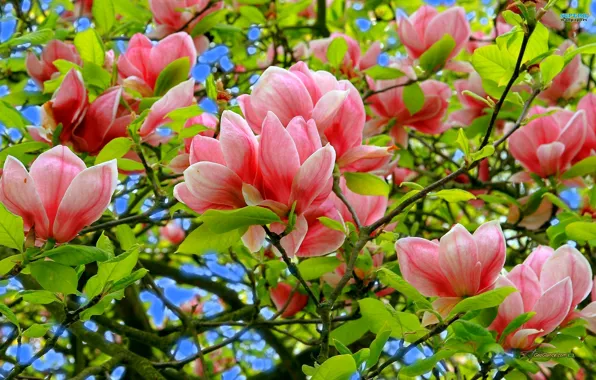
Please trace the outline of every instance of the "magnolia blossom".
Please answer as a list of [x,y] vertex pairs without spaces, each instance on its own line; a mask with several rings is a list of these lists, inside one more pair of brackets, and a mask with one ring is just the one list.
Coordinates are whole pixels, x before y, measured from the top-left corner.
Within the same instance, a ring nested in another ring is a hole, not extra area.
[[61,17],[70,21],[74,21],[80,17],[85,17],[92,18],[92,9],[94,0],[75,0],[71,3],[73,3],[73,11],[65,10],[62,14],[61,12]]
[[[164,37],[180,31],[190,31],[205,17],[209,14],[223,7],[223,2],[218,2],[215,4],[210,4],[212,0],[149,0],[150,7],[157,27],[153,34],[156,38],[164,38]],[[198,46],[205,46],[205,40],[208,45],[208,40],[203,36],[199,36],[196,42]]]
[[[278,311],[285,310],[280,314],[284,318],[288,318],[294,316],[306,306],[308,302],[308,296],[299,292],[298,290],[294,291],[292,287],[288,284],[280,282],[274,287],[270,289],[270,297]],[[284,309],[287,303],[287,307]]]
[[[526,170],[539,176],[545,178],[553,175],[558,176],[567,170],[577,160],[577,156],[584,144],[587,133],[587,126],[586,113],[581,110],[574,114],[568,111],[561,110],[551,115],[544,116],[533,120],[512,134],[509,140],[509,146],[512,156],[518,160]],[[546,113],[546,109],[536,106],[531,110],[530,115]]]
[[588,322],[587,328],[594,333],[596,333],[596,276],[593,280],[593,285],[591,295],[591,303],[578,313],[579,316],[584,319]]
[[264,119],[269,111],[273,112],[285,127],[297,115],[308,121],[312,119],[323,142],[329,142],[336,152],[337,162],[341,170],[363,172],[376,170],[384,166],[390,159],[388,148],[366,145],[362,145],[362,133],[365,121],[365,110],[360,94],[350,82],[345,80],[339,81],[327,71],[311,71],[304,62],[299,62],[287,70],[277,67],[270,67],[263,74],[253,89],[251,94],[238,96],[238,101],[248,123],[255,133],[260,134]]
[[[318,221],[318,217],[325,216],[337,219],[341,216],[326,202],[331,192],[335,151],[329,144],[322,146],[314,121],[305,122],[301,117],[292,118],[286,129],[274,113],[269,113],[262,124],[260,142],[253,134],[247,122],[240,116],[230,111],[224,111],[221,119],[219,140],[204,136],[194,136],[190,156],[191,166],[183,172],[185,181],[174,188],[175,197],[199,213],[209,209],[229,210],[249,206],[267,207],[283,218],[287,217],[294,204],[297,217],[294,231],[281,239],[281,245],[289,255],[308,256],[325,254],[333,251],[343,243],[343,234],[338,231],[329,231]],[[245,244],[253,251],[259,250],[265,240],[265,230],[259,226],[252,226],[243,237]],[[280,223],[271,225],[272,232],[281,232],[286,228]]]
[[35,82],[42,88],[45,81],[52,79],[59,70],[53,63],[57,60],[64,60],[72,62],[78,65],[82,64],[80,57],[74,45],[68,44],[58,40],[51,40],[43,49],[39,60],[34,53],[30,52],[27,54],[26,63],[26,68],[28,73]]
[[[214,115],[207,113],[202,113],[202,114],[191,118],[186,121],[183,128],[189,128],[198,125],[200,125],[208,128],[206,130],[199,132],[199,135],[209,137],[213,137],[215,133],[215,129],[219,121]],[[192,151],[196,152],[197,151],[192,149],[192,144],[193,138],[184,138],[184,152],[171,159],[169,167],[176,173],[182,173],[190,164],[190,155]]]
[[124,94],[121,86],[112,87],[96,98],[93,102],[89,103],[88,95],[81,75],[76,69],[71,69],[66,75],[58,89],[54,93],[52,99],[44,104],[42,108],[42,130],[37,132],[41,135],[33,134],[39,139],[46,141],[51,141],[50,136],[56,131],[58,124],[62,126],[59,139],[63,144],[70,143],[78,152],[98,153],[108,142],[117,137],[123,137],[127,135],[127,127],[132,119],[129,109],[122,105]]
[[347,43],[348,49],[343,61],[341,68],[343,72],[350,76],[356,76],[355,70],[364,70],[377,64],[377,59],[381,52],[381,46],[380,42],[376,41],[372,44],[370,46],[363,56],[358,42],[352,38],[342,33],[333,33],[330,37],[317,40],[310,41],[310,54],[325,63],[328,63],[327,52],[330,45],[335,39],[340,38],[344,39]]
[[153,96],[153,92],[155,85],[160,73],[171,63],[176,60],[184,57],[188,58],[191,71],[194,66],[197,58],[196,50],[191,36],[184,32],[180,32],[168,36],[154,46],[148,38],[142,34],[138,33],[133,36],[129,42],[127,51],[119,57],[117,64],[120,76],[125,86],[133,89],[145,96]]
[[404,101],[404,88],[403,83],[408,80],[405,76],[397,79],[389,80],[369,81],[370,87],[374,94],[367,99],[375,118],[367,122],[365,134],[369,136],[376,135],[382,132],[390,123],[394,122],[389,134],[394,138],[395,142],[403,146],[407,146],[407,133],[403,127],[407,126],[415,129],[420,132],[428,134],[439,134],[450,128],[449,124],[443,123],[443,119],[446,113],[449,100],[452,94],[450,87],[446,84],[435,80],[428,80],[419,84],[424,96],[424,102],[422,108],[412,116]]
[[521,264],[514,267],[512,271],[505,276],[501,276],[497,281],[496,287],[509,286],[515,287],[518,291],[509,295],[499,307],[497,316],[489,328],[496,331],[500,336],[511,321],[520,315],[531,311],[536,313],[531,319],[506,337],[504,343],[505,348],[515,348],[523,350],[531,350],[536,346],[535,342],[536,338],[547,335],[566,321],[577,316],[573,310],[590,292],[592,288],[592,270],[587,260],[579,251],[569,246],[563,246],[555,251],[548,247],[540,246]]
[[587,130],[585,142],[575,159],[576,161],[580,161],[592,155],[596,155],[596,93],[588,93],[578,103],[577,109],[585,112],[587,124]]
[[455,40],[455,46],[448,58],[453,58],[464,48],[469,39],[471,33],[469,24],[466,18],[466,14],[464,9],[460,7],[454,7],[440,13],[433,7],[425,5],[421,7],[413,14],[408,18],[405,17],[398,19],[398,33],[401,41],[408,53],[409,57],[417,59],[433,45],[440,40],[446,35],[450,35]]
[[[482,224],[472,235],[461,225],[457,224],[437,242],[415,237],[402,238],[396,242],[395,247],[401,271],[404,279],[414,286],[420,293],[428,297],[440,297],[432,303],[434,307],[442,316],[447,316],[454,306],[465,297],[479,294],[491,289],[505,263],[505,240],[500,225],[497,221]],[[424,324],[437,323],[434,315],[427,313],[422,320]]]
[[[381,267],[385,256],[383,252],[370,254],[370,268],[367,270],[356,267],[353,270],[354,274],[361,280],[367,283],[374,274],[377,269]],[[336,257],[342,262],[332,273],[327,273],[322,276],[322,280],[335,288],[345,273],[347,267],[342,255],[338,253]],[[389,287],[390,291],[386,291],[384,290],[375,294],[380,297],[389,294],[395,290]],[[351,277],[348,283],[352,284],[356,281]],[[365,253],[360,252],[360,257],[364,257]]]
[[482,80],[479,74],[475,72],[470,74],[468,79],[455,80],[454,85],[459,102],[463,106],[462,109],[457,110],[450,113],[447,123],[451,125],[464,126],[469,126],[477,118],[484,115],[487,107],[488,107],[486,103],[462,92],[469,91],[485,99],[488,97],[482,86]]
[[88,168],[82,160],[64,146],[57,146],[39,155],[32,164],[29,173],[20,161],[9,155],[4,164],[2,177],[0,179],[0,201],[10,211],[22,217],[26,233],[34,230],[36,238],[42,240],[53,238],[59,243],[64,243],[74,239],[82,229],[99,219],[109,204],[117,183],[117,166],[115,160]]
[[160,227],[159,232],[161,238],[173,244],[179,244],[184,240],[186,235],[184,229],[177,223],[172,221],[168,223],[164,227]]
[[[587,66],[582,63],[581,57],[578,53],[552,81],[550,87],[540,93],[540,97],[552,105],[556,105],[560,99],[567,100],[573,97],[586,86],[587,80],[590,70]],[[556,54],[562,56],[569,49],[573,47],[573,42],[567,40],[560,45]]]

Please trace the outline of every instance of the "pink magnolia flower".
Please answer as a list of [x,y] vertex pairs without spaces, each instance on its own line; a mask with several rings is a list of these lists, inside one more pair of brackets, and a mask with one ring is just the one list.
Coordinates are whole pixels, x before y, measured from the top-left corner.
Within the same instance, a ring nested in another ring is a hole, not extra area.
[[404,101],[404,86],[394,87],[405,82],[407,77],[392,80],[370,81],[370,89],[376,93],[368,98],[371,109],[375,116],[366,126],[366,135],[370,136],[382,133],[389,123],[394,119],[395,123],[389,132],[395,142],[403,146],[407,146],[407,133],[403,127],[407,126],[425,134],[440,134],[451,127],[442,121],[446,113],[449,100],[452,94],[450,87],[446,84],[435,80],[429,80],[419,83],[426,99],[421,109],[413,115],[408,111]]
[[404,18],[398,19],[398,33],[401,41],[408,53],[409,57],[417,59],[435,43],[439,41],[445,35],[450,35],[455,40],[455,47],[448,58],[453,58],[458,54],[468,41],[471,32],[469,24],[466,18],[466,14],[464,9],[460,7],[454,7],[440,13],[433,7],[425,5],[421,7],[413,14],[408,18]]
[[360,94],[350,82],[345,80],[338,81],[333,75],[324,71],[311,71],[304,62],[299,62],[287,70],[277,67],[270,67],[263,74],[253,89],[251,94],[238,97],[239,104],[250,126],[257,134],[261,134],[261,127],[268,112],[273,112],[279,119],[283,125],[287,125],[294,117],[299,116],[308,121],[313,119],[323,142],[329,142],[335,150],[338,164],[343,171],[372,171],[382,167],[390,160],[390,154],[387,148],[366,145],[362,145],[362,133],[365,121],[365,110]]
[[73,10],[71,11],[65,10],[60,16],[65,19],[74,22],[77,18],[82,17],[86,17],[91,18],[92,14],[93,0],[73,0]]
[[190,79],[173,87],[161,98],[152,105],[146,118],[143,122],[139,130],[140,136],[145,140],[150,140],[155,134],[154,132],[161,126],[172,121],[167,115],[176,109],[190,106],[195,103],[194,94],[194,79]]
[[53,78],[55,74],[59,72],[58,68],[54,65],[54,61],[61,59],[72,62],[78,65],[82,64],[80,57],[74,45],[68,44],[58,40],[51,40],[43,49],[39,60],[34,53],[30,52],[27,54],[26,63],[27,72],[38,85],[39,87],[43,88],[43,84],[44,82]]
[[133,36],[130,41],[126,52],[120,56],[117,63],[120,76],[125,86],[135,89],[144,96],[152,96],[155,85],[160,73],[171,63],[176,60],[185,57],[189,59],[191,71],[196,62],[197,56],[196,50],[191,36],[184,32],[180,32],[168,36],[154,46],[148,38],[142,34],[138,33]]
[[[219,123],[218,119],[214,115],[207,113],[202,114],[191,118],[185,123],[184,128],[189,128],[196,125],[201,125],[207,127],[208,129],[199,133],[200,136],[213,137],[218,123]],[[190,164],[190,153],[194,150],[191,148],[192,144],[193,138],[184,138],[184,152],[178,155],[171,160],[169,167],[176,173],[182,173]]]
[[[552,81],[550,87],[540,93],[539,97],[552,105],[557,105],[560,99],[567,100],[573,97],[586,86],[588,76],[590,72],[589,68],[582,63],[581,57],[578,53]],[[562,56],[569,48],[573,47],[573,42],[567,40],[560,45],[556,54]]]
[[469,126],[477,118],[484,115],[487,107],[487,104],[470,96],[462,93],[465,91],[469,91],[481,97],[486,99],[488,95],[484,90],[482,86],[482,80],[478,73],[474,72],[470,74],[468,79],[455,80],[454,85],[457,97],[463,108],[453,112],[449,115],[447,123],[451,125],[464,126]]
[[160,237],[165,240],[171,243],[176,245],[182,243],[186,236],[185,232],[179,224],[175,222],[171,221],[164,226],[159,228]]
[[579,316],[588,322],[587,328],[594,333],[596,333],[596,277],[594,277],[592,290],[591,295],[591,303],[586,306],[580,313],[579,311]]
[[353,76],[357,76],[355,70],[364,70],[377,64],[377,59],[381,52],[381,46],[380,42],[376,41],[368,48],[366,54],[362,55],[360,47],[358,42],[352,38],[342,33],[333,33],[330,37],[317,40],[310,41],[310,54],[320,60],[324,63],[328,63],[327,54],[328,48],[332,41],[338,38],[342,38],[346,41],[348,48],[347,54],[345,56],[341,68],[342,72],[351,77]]
[[589,294],[592,287],[592,270],[587,260],[579,251],[569,246],[562,246],[555,251],[550,247],[540,246],[529,256],[523,264],[518,265],[506,276],[499,277],[496,287],[507,286],[514,286],[519,291],[509,295],[499,307],[497,316],[489,328],[496,331],[500,335],[508,324],[520,314],[532,311],[536,313],[530,320],[505,338],[505,348],[515,348],[523,350],[531,350],[536,346],[535,339],[548,334],[571,318],[576,316],[574,309]]
[[[505,240],[500,225],[497,221],[482,224],[472,235],[461,225],[457,224],[437,242],[415,237],[402,238],[396,242],[395,247],[401,271],[404,279],[414,286],[420,293],[428,297],[440,297],[432,303],[435,308],[441,315],[446,316],[463,297],[476,295],[489,290],[494,284],[505,262]],[[423,319],[424,324],[436,323],[436,317],[430,314],[426,314]]]
[[[190,156],[191,166],[184,171],[185,182],[177,185],[174,190],[175,197],[199,213],[212,209],[228,210],[250,206],[267,207],[283,218],[287,217],[294,203],[297,217],[295,229],[281,240],[281,244],[289,255],[305,256],[326,254],[340,246],[343,240],[343,233],[336,231],[329,232],[317,243],[316,237],[321,235],[325,228],[317,219],[318,215],[339,219],[339,214],[324,204],[331,191],[335,152],[329,144],[322,146],[314,121],[305,122],[300,116],[291,120],[286,129],[271,111],[263,122],[261,140],[257,140],[246,121],[240,116],[230,111],[224,111],[221,119],[219,140],[204,136],[194,136]],[[265,238],[265,232],[261,226],[252,226],[243,237],[243,241],[253,252],[261,248]],[[270,228],[277,233],[284,226],[273,224]]]
[[288,284],[280,282],[276,287],[270,289],[270,297],[278,311],[281,311],[288,302],[288,307],[280,314],[284,318],[292,317],[302,310],[308,304],[308,296],[301,293],[297,290],[292,293],[293,288]]
[[392,171],[391,173],[393,181],[393,182],[396,186],[400,186],[404,182],[408,182],[414,178],[416,177],[416,172],[413,170],[406,168],[395,167]]
[[592,155],[596,155],[596,94],[592,93],[587,93],[578,103],[577,109],[585,112],[587,124],[587,130],[585,142],[575,159],[576,161],[580,161]]
[[26,233],[34,228],[36,238],[43,240],[53,238],[59,243],[64,243],[74,239],[82,229],[99,219],[109,204],[117,183],[117,166],[114,160],[86,169],[85,163],[65,146],[57,146],[39,155],[28,172],[21,162],[11,156],[6,159],[0,181],[0,200],[8,210],[22,217]]
[[[353,269],[354,273],[358,278],[366,283],[368,283],[372,276],[374,275],[375,271],[383,265],[383,261],[385,256],[383,252],[371,254],[372,266],[367,270],[356,267]],[[345,273],[347,267],[342,255],[338,253],[337,258],[343,262],[331,273],[327,273],[322,276],[322,280],[334,287],[337,285]],[[385,291],[388,289],[375,293],[380,297],[389,294],[395,290],[391,288],[387,288],[392,290],[390,291]],[[352,277],[348,283],[352,284],[356,282]],[[360,251],[359,255],[364,255],[364,253]]]
[[68,143],[73,145],[76,151],[97,154],[108,142],[117,137],[123,137],[127,135],[127,127],[130,123],[132,117],[128,109],[120,104],[124,95],[122,87],[118,86],[109,89],[98,97],[90,104],[85,86],[81,75],[77,70],[71,69],[66,75],[62,83],[53,95],[52,99],[42,106],[42,128],[40,138],[46,141],[51,141],[48,136],[54,133],[58,125],[62,125],[60,136],[60,141],[64,144]]
[[[149,0],[150,7],[157,27],[154,34],[158,38],[164,38],[164,37],[180,31],[186,31],[190,32],[204,17],[223,7],[223,2],[218,2],[212,5],[210,0]],[[196,17],[197,13],[201,15]]]
[[[558,176],[564,172],[576,161],[576,157],[585,142],[587,131],[586,113],[580,110],[574,114],[566,111],[560,111],[554,114],[534,119],[525,126],[513,133],[509,140],[509,145],[512,156],[518,160],[526,170],[545,178],[553,175]],[[546,113],[546,109],[537,106],[532,109],[530,114]]]

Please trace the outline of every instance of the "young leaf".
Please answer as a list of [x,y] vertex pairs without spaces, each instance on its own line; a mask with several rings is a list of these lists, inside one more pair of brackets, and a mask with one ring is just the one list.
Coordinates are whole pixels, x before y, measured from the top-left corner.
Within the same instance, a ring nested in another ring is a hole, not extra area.
[[163,96],[173,87],[187,79],[190,71],[190,63],[188,57],[182,57],[170,63],[162,70],[157,79],[154,91],[154,96]]
[[348,47],[347,43],[345,39],[340,37],[337,37],[332,40],[328,47],[327,53],[326,55],[330,65],[334,67],[338,67],[343,63],[344,58],[348,51]]
[[264,225],[280,221],[280,218],[272,211],[263,207],[253,206],[248,206],[243,208],[234,210],[216,210],[212,209],[205,212],[201,218],[211,231],[215,233],[223,233],[242,228],[248,227],[252,225]]
[[517,289],[513,287],[501,287],[472,297],[466,298],[456,305],[449,314],[450,317],[460,313],[476,310],[480,310],[500,305],[510,293],[517,292]]
[[236,229],[222,233],[214,233],[207,225],[203,224],[192,231],[178,247],[177,252],[191,254],[201,255],[210,252],[224,252],[239,240],[246,230],[246,228],[242,229]]
[[103,66],[105,58],[105,52],[102,40],[101,39],[95,30],[90,28],[84,31],[77,33],[74,39],[74,44],[82,60],[91,62],[101,66]]
[[330,256],[331,257],[316,257],[301,261],[298,267],[302,276],[306,280],[313,280],[317,279],[326,273],[334,271],[341,263],[341,262],[338,258]]
[[6,209],[4,205],[0,203],[0,245],[16,249],[21,252],[23,252],[24,235],[23,222],[22,218],[11,213]]
[[109,255],[104,251],[95,247],[79,245],[68,245],[63,245],[48,251],[45,251],[42,255],[36,258],[43,258],[48,257],[58,263],[70,266],[75,266],[88,264],[94,262],[99,262],[109,260]]
[[44,289],[53,292],[68,294],[77,294],[77,289],[78,277],[74,269],[65,265],[50,261],[37,261],[31,263],[28,267],[30,268],[31,274]]
[[377,272],[380,282],[385,285],[395,289],[412,301],[421,309],[433,309],[432,304],[410,284],[401,277],[386,267],[381,267]]
[[4,315],[8,321],[9,321],[16,326],[19,330],[20,332],[20,325],[16,316],[10,309],[9,307],[4,304],[0,304],[0,314]]
[[354,359],[351,355],[347,354],[343,355],[334,356],[328,359],[317,368],[312,376],[311,380],[348,380],[357,370],[356,363]]
[[536,313],[532,311],[525,313],[521,314],[512,320],[506,327],[503,331],[499,340],[499,344],[503,342],[507,336],[519,328],[524,324],[530,320]]
[[92,7],[92,14],[96,25],[100,33],[104,34],[110,31],[116,19],[116,17],[113,0],[94,0]]
[[387,67],[376,65],[365,70],[364,69],[364,73],[373,79],[378,80],[387,80],[396,79],[404,76],[405,74],[401,71],[397,69],[391,67]]
[[458,189],[446,189],[433,194],[437,197],[451,203],[472,200],[477,198],[471,193],[464,190]]
[[385,325],[377,334],[376,338],[373,341],[370,346],[370,353],[366,363],[366,368],[371,368],[377,363],[379,359],[383,349],[391,334],[391,329],[389,326]]
[[381,178],[369,173],[347,172],[343,174],[348,188],[355,193],[363,195],[371,195],[386,196],[389,194],[390,188],[388,184]]
[[442,38],[435,43],[420,56],[420,66],[427,72],[433,72],[444,65],[455,47],[456,43],[452,36],[448,34],[444,34]]
[[592,156],[584,159],[574,165],[562,175],[562,179],[569,179],[577,177],[582,177],[586,175],[596,173],[596,156]]
[[596,223],[590,222],[573,222],[565,227],[565,231],[568,236],[571,240],[583,241],[587,241],[596,240]]
[[421,110],[425,102],[425,97],[424,93],[420,87],[419,83],[413,83],[403,88],[403,99],[407,109],[410,115],[414,115]]
[[32,338],[39,338],[44,336],[51,327],[52,325],[48,323],[49,324],[34,324],[24,331],[22,335],[25,337]]

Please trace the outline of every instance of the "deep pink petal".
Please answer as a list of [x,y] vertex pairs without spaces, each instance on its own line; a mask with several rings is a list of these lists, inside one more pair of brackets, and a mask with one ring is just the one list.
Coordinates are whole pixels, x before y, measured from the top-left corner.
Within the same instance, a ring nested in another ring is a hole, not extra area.
[[225,166],[225,160],[221,148],[220,141],[211,137],[198,135],[193,137],[190,148],[189,159],[191,165],[198,162],[205,161],[214,162]]
[[140,135],[145,138],[154,132],[160,126],[168,122],[170,120],[165,116],[174,110],[192,105],[194,101],[194,79],[190,79],[177,85],[172,88],[160,99],[151,106],[150,111],[143,123],[139,131]]
[[322,147],[321,139],[318,133],[317,127],[313,119],[307,122],[301,117],[295,117],[290,122],[286,128],[292,139],[297,149],[301,164],[316,151]]
[[184,176],[187,187],[194,196],[202,201],[230,208],[240,208],[245,206],[242,190],[242,180],[237,174],[227,167],[216,163],[203,161],[193,164],[184,172]]
[[493,221],[483,224],[474,232],[473,237],[476,243],[478,259],[482,266],[480,289],[483,289],[493,284],[502,269],[505,262],[506,254],[506,247],[505,240],[499,221]]
[[257,173],[258,157],[258,143],[255,136],[245,120],[239,115],[231,111],[224,111],[221,118],[220,129],[220,142],[223,155],[227,166],[237,174],[244,182],[252,184]]

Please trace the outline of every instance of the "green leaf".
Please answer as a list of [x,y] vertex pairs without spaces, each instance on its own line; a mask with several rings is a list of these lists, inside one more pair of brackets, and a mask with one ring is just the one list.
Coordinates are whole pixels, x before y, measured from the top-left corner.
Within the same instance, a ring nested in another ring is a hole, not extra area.
[[378,277],[380,282],[385,285],[395,289],[402,294],[415,303],[419,309],[433,309],[432,304],[415,288],[401,277],[386,267],[381,267],[377,272]]
[[54,32],[50,29],[40,29],[18,37],[11,38],[7,41],[1,44],[0,43],[0,47],[12,47],[23,44],[29,43],[32,45],[40,45],[44,44],[50,40],[54,37]]
[[367,321],[369,329],[374,333],[378,333],[387,324],[392,330],[391,336],[397,338],[403,338],[409,342],[413,341],[418,337],[426,333],[426,329],[422,327],[418,318],[415,314],[403,312],[397,312],[389,306],[386,306],[381,300],[370,298],[366,298],[358,301],[363,318]]
[[571,240],[582,241],[590,241],[596,239],[596,223],[592,222],[573,222],[565,227],[565,231],[568,236]]
[[52,324],[48,323],[46,324],[34,324],[24,331],[22,335],[25,337],[32,338],[38,338],[43,337],[52,326]]
[[204,213],[201,218],[211,231],[217,233],[223,233],[238,229],[255,225],[264,225],[281,221],[279,217],[272,211],[263,207],[253,206],[248,206],[243,208],[234,210],[209,210]]
[[19,330],[20,332],[20,325],[16,316],[10,309],[9,307],[4,304],[0,304],[0,314],[4,315],[8,321],[9,321],[15,325]]
[[332,67],[339,67],[342,63],[348,51],[348,47],[347,43],[344,38],[340,37],[335,37],[329,45],[327,51],[326,55],[329,63]]
[[410,85],[404,87],[403,94],[403,100],[410,115],[414,115],[421,110],[425,102],[425,97],[424,93],[417,82]]
[[548,193],[543,194],[542,198],[546,198],[549,200],[558,207],[563,210],[570,211],[571,211],[568,205],[561,199],[555,195],[547,192]]
[[346,230],[344,225],[340,222],[334,219],[333,219],[326,217],[319,217],[318,219],[324,226],[333,230],[339,231],[345,233]]
[[546,85],[550,83],[563,69],[565,64],[563,57],[556,55],[552,55],[544,59],[540,64],[540,69],[542,76],[542,83]]
[[470,155],[470,153],[469,140],[463,128],[458,129],[458,135],[456,141],[457,144],[459,145],[467,159]]
[[312,376],[314,375],[316,371],[315,367],[303,364],[301,368],[304,374],[308,376]]
[[596,173],[596,156],[591,156],[582,160],[574,165],[562,175],[562,179],[569,179],[577,177],[582,177],[586,175]]
[[513,287],[504,287],[496,289],[471,297],[466,298],[456,305],[449,314],[450,317],[460,313],[476,310],[480,310],[497,306],[501,304],[509,294],[517,291],[517,289]]
[[[4,101],[0,100],[0,122],[8,127],[15,127],[22,131],[26,131],[26,127],[28,123],[23,117],[20,112],[11,105]],[[39,144],[46,144],[39,142],[28,142],[22,144],[14,145],[10,147],[3,147],[2,151],[0,151],[0,163],[3,163],[5,159],[8,155],[12,155],[17,158],[21,158],[18,155],[11,152],[23,150],[22,145],[33,146],[37,147],[33,150],[38,150]]]
[[60,301],[55,294],[49,291],[45,290],[26,290],[20,292],[19,295],[25,302],[35,304],[43,304],[41,305],[49,304],[55,302],[60,302]]
[[392,329],[386,324],[378,333],[376,337],[370,345],[370,353],[366,363],[366,368],[371,368],[377,363],[379,359],[383,349],[391,334]]
[[16,249],[23,253],[24,233],[24,227],[22,218],[11,213],[6,209],[4,205],[0,203],[0,245]]
[[459,189],[445,189],[433,194],[437,197],[446,201],[450,203],[465,201],[476,199],[476,197],[471,193],[467,191]]
[[11,271],[17,263],[23,261],[23,256],[22,254],[18,254],[16,255],[12,255],[0,260],[0,276],[2,276]]
[[122,224],[116,227],[116,236],[119,242],[122,249],[125,250],[130,250],[136,243],[136,238],[134,233],[128,225]]
[[334,339],[332,342],[332,345],[336,347],[337,351],[341,354],[345,354],[352,355],[352,354],[351,350],[339,341]]
[[334,271],[342,262],[336,257],[331,256],[329,257],[317,257],[308,259],[300,262],[298,266],[300,272],[302,276],[305,280],[314,280],[320,278],[324,274]]
[[481,47],[474,51],[471,62],[476,71],[478,72],[483,80],[490,80],[500,85],[503,81],[507,82],[511,78],[511,74],[515,66],[515,59],[506,48],[502,49],[496,45],[491,45],[487,46]]
[[499,340],[500,344],[504,341],[507,336],[519,328],[524,324],[530,320],[536,313],[532,311],[525,313],[519,315],[510,322],[503,331]]
[[506,22],[511,25],[516,26],[523,24],[523,18],[518,14],[510,10],[506,10],[501,13],[501,14]]
[[349,380],[351,377],[357,370],[355,361],[351,355],[337,355],[339,356],[334,356],[328,359],[316,369],[311,379],[312,380]]
[[[37,156],[36,152],[40,152],[44,150],[48,147],[47,143],[37,142],[26,142],[11,146],[0,151],[0,164],[3,164],[9,154],[22,162],[30,161]],[[6,125],[15,125],[12,123],[4,123],[2,116],[4,110],[2,107],[3,102],[0,101],[0,121]]]
[[433,72],[444,65],[455,47],[456,43],[452,36],[445,34],[440,40],[435,43],[421,55],[419,59],[420,65],[426,72]]
[[193,137],[204,131],[208,130],[209,128],[203,125],[199,124],[196,124],[189,127],[185,127],[180,131],[179,136],[181,138],[188,138]]
[[85,287],[85,292],[90,299],[101,293],[108,282],[112,282],[114,283],[130,274],[137,263],[139,253],[136,247],[128,251],[107,261],[98,263],[98,270],[97,274],[89,279]]
[[82,60],[91,62],[103,67],[105,57],[105,53],[103,44],[101,39],[95,30],[90,28],[84,31],[77,33],[74,39],[74,44]]
[[31,274],[46,291],[68,294],[76,294],[77,292],[78,277],[74,269],[65,265],[50,261],[37,261],[31,263],[28,267],[30,268]]
[[346,172],[343,174],[346,181],[346,186],[352,191],[358,194],[365,195],[388,196],[391,187],[381,178],[369,173],[350,172]]
[[223,21],[224,21],[227,11],[226,9],[222,9],[215,12],[209,14],[202,18],[201,21],[196,24],[191,32],[191,37],[196,37],[205,33],[212,29],[215,25]]
[[86,61],[83,66],[82,73],[84,81],[88,88],[92,89],[95,94],[99,94],[103,93],[106,89],[110,87],[111,83],[111,77],[110,73],[101,66],[92,62]]
[[493,145],[489,144],[484,147],[479,151],[474,153],[470,156],[472,162],[474,162],[483,159],[492,155],[495,151],[495,149]]
[[178,247],[177,252],[191,254],[201,255],[210,252],[225,252],[230,247],[239,241],[241,237],[244,233],[246,229],[237,229],[222,233],[214,233],[207,225],[203,224],[192,231]]
[[364,69],[364,73],[370,77],[375,80],[387,80],[396,79],[405,76],[403,72],[397,69],[391,67],[387,67],[376,65],[365,70]]
[[208,97],[214,100],[217,99],[217,86],[215,82],[215,79],[212,73],[206,78],[205,85],[206,91]]
[[137,270],[129,275],[115,282],[109,290],[110,293],[122,290],[131,285],[137,281],[143,278],[149,271],[143,268]]
[[130,172],[141,171],[145,170],[143,164],[137,161],[131,159],[123,158],[119,158],[118,157],[117,162],[118,169]]
[[182,57],[170,63],[162,70],[157,79],[154,91],[154,96],[163,96],[173,87],[187,79],[190,71],[190,62],[188,57]]
[[115,159],[122,158],[125,154],[129,152],[133,144],[132,140],[126,137],[119,137],[112,140],[104,146],[97,156],[95,160],[95,165]]
[[566,51],[564,55],[564,59],[566,64],[570,62],[573,58],[575,55],[580,54],[588,54],[586,55],[596,54],[596,42],[584,45],[575,49],[570,48]]
[[95,24],[101,34],[103,34],[110,31],[116,19],[116,16],[114,7],[113,0],[94,0],[92,7],[92,13]]
[[369,331],[369,328],[367,320],[363,318],[359,318],[361,319],[355,320],[347,321],[331,331],[330,336],[333,342],[335,340],[342,342],[345,345],[349,345],[359,340],[363,335]]
[[440,361],[449,358],[455,354],[456,352],[452,350],[441,350],[435,354],[431,356],[417,361],[412,364],[405,367],[400,370],[400,374],[404,376],[413,377],[419,376],[431,371],[436,365]]
[[258,24],[266,24],[266,21],[265,17],[261,11],[257,8],[253,6],[242,6],[239,10],[241,15],[248,21],[251,23]]
[[65,265],[72,266],[85,265],[94,262],[99,262],[108,260],[111,257],[104,251],[95,247],[79,245],[68,245],[63,245],[48,251],[45,251],[39,258],[43,258],[47,257],[58,263]]

